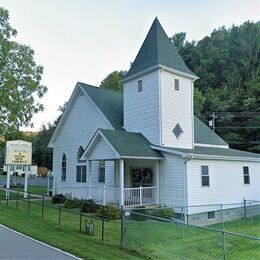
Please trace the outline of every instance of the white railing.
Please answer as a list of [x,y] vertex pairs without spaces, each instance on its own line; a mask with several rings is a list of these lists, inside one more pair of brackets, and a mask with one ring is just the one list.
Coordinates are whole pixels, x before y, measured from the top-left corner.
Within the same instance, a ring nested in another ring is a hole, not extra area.
[[138,188],[125,188],[124,191],[124,200],[125,206],[147,205],[156,203],[156,197],[157,187],[141,187],[141,186]]
[[118,203],[119,199],[119,189],[117,188],[111,187],[107,187],[104,185],[103,187],[95,186],[87,187],[87,198],[90,198],[97,202],[102,203],[102,205],[105,205],[109,203]]

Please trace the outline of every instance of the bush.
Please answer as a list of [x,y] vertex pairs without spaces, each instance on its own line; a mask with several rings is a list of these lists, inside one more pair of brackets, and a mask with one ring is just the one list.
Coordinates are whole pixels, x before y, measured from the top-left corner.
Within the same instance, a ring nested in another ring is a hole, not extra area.
[[59,202],[64,203],[66,199],[66,198],[63,194],[58,194],[52,197],[52,203],[54,204],[61,203]]
[[[136,206],[134,210],[132,210],[133,214],[132,214],[131,213],[131,218],[132,220],[143,221],[147,220],[147,217],[146,216],[138,215],[139,212],[139,214],[146,214],[147,216],[147,209],[146,211],[145,206]],[[137,214],[134,214],[135,213],[136,213],[138,213]]]
[[5,171],[3,171],[2,175],[7,175],[7,172]]
[[88,199],[90,200],[82,200],[82,212],[89,213],[95,213],[99,207],[98,206],[92,199]]
[[106,207],[98,209],[96,212],[97,216],[104,217],[108,219],[113,220],[120,219],[120,212],[119,208],[111,204],[107,205]]
[[72,199],[66,199],[64,205],[65,208],[70,208],[68,209],[76,208],[80,208],[81,204],[81,201],[76,199],[70,200]]
[[166,219],[170,219],[174,217],[175,217],[175,213],[173,209],[169,208],[162,208],[158,209],[155,209],[152,214],[154,216],[160,218]]
[[[21,177],[25,177],[25,173],[23,173],[22,172]],[[17,176],[17,175],[16,174],[16,176]]]

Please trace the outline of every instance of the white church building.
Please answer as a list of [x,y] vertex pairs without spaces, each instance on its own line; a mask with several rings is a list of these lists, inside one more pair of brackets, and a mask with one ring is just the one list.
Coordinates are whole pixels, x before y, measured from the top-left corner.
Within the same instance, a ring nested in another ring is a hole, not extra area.
[[[194,115],[193,106],[193,99],[194,81],[198,78],[186,65],[172,44],[156,17],[130,69],[123,78],[123,93],[92,86],[78,82],[69,100],[66,108],[49,143],[49,147],[53,147],[53,171],[55,175],[55,194],[62,193],[72,197],[91,199],[103,204],[114,203],[119,206],[130,207],[141,205],[161,205],[186,207],[185,215],[203,214],[206,210],[202,207],[189,207],[195,205],[241,203],[244,199],[260,201],[260,155],[253,153],[231,149],[227,143]],[[217,210],[212,207],[211,211]]]

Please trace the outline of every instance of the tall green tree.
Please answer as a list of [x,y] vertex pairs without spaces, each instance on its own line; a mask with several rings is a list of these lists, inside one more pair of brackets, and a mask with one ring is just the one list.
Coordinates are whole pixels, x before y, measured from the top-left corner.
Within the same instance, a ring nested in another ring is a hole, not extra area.
[[6,136],[10,132],[14,132],[18,130],[20,126],[27,126],[31,124],[31,120],[33,115],[44,109],[43,105],[35,100],[36,98],[40,98],[48,91],[46,86],[40,84],[43,72],[43,67],[36,64],[34,60],[34,51],[28,46],[15,42],[14,40],[18,32],[9,24],[9,15],[7,10],[0,7],[0,136]]
[[118,82],[122,79],[123,79],[124,73],[123,71],[114,71],[111,73],[101,82],[100,87],[114,90],[118,91],[122,91],[122,87],[123,89],[122,83]]

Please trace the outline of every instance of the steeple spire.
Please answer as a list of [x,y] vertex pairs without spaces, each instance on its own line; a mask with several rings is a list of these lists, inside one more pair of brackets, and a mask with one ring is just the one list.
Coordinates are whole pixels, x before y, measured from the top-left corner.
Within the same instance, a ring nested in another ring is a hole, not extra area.
[[178,53],[165,32],[160,23],[157,17],[155,17],[154,21],[135,59],[130,69],[125,76],[125,78],[141,72],[152,67],[157,65],[161,65],[193,76],[196,76],[187,66],[180,55]]

